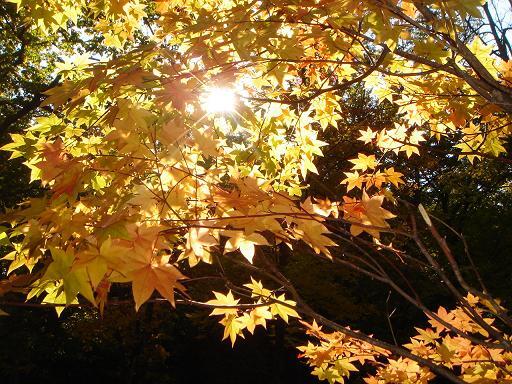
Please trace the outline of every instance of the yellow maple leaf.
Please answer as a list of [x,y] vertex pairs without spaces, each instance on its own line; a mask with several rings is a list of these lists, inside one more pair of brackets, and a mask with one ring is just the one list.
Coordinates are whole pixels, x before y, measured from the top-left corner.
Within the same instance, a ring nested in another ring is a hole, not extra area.
[[201,227],[190,227],[185,237],[186,240],[185,251],[181,258],[188,258],[190,266],[195,266],[200,261],[211,263],[210,247],[217,245],[218,241],[212,234],[210,229]]
[[299,314],[291,307],[296,307],[296,302],[290,300],[286,300],[285,295],[283,294],[276,298],[277,302],[269,306],[271,310],[272,315],[276,315],[280,317],[287,323],[288,323],[290,317],[300,318]]
[[354,188],[357,188],[362,189],[362,185],[366,180],[366,175],[361,175],[356,171],[354,172],[345,172],[346,178],[340,182],[342,183],[340,184],[347,184],[347,192],[348,192]]
[[361,141],[362,141],[366,144],[368,144],[370,143],[376,138],[377,132],[372,131],[370,128],[365,129],[367,130],[359,130],[359,133],[362,135],[357,139]]
[[328,257],[331,257],[330,251],[327,247],[336,245],[336,243],[326,236],[331,232],[320,222],[313,219],[297,219],[293,222],[297,224],[297,227],[293,230],[296,238],[302,240],[311,247],[317,254],[322,253]]
[[43,281],[52,280],[61,282],[61,288],[64,293],[64,296],[66,305],[70,304],[75,301],[78,293],[79,293],[92,303],[94,303],[94,298],[91,283],[84,268],[77,268],[73,269],[72,265],[75,258],[75,255],[72,249],[64,250],[52,247],[51,252],[53,261],[50,264],[41,280]]
[[266,328],[266,321],[272,319],[273,317],[270,311],[268,306],[261,306],[253,309],[248,313],[244,313],[243,317],[240,319],[243,323],[245,328],[253,335],[256,326],[260,325]]
[[[210,316],[221,315],[237,314],[238,311],[236,307],[239,303],[239,299],[235,299],[230,289],[226,295],[215,291],[212,291],[216,298],[208,301],[205,303],[214,306],[219,306],[223,308],[215,308],[210,314]],[[227,308],[232,307],[234,308]]]
[[391,183],[397,187],[398,187],[401,182],[403,185],[404,181],[400,178],[404,175],[403,174],[394,170],[394,167],[386,168],[384,172],[387,180],[387,181]]
[[237,336],[244,338],[243,332],[242,332],[245,327],[245,323],[242,317],[236,317],[236,315],[226,315],[220,322],[224,327],[223,341],[229,337],[233,346],[236,341]]
[[364,154],[359,153],[358,158],[349,160],[349,161],[355,165],[351,169],[365,171],[368,169],[374,169],[377,165],[378,163],[376,159],[375,155],[370,155],[368,156]]
[[245,284],[243,285],[248,288],[252,291],[251,297],[262,297],[266,298],[270,297],[271,293],[271,291],[263,287],[261,281],[257,281],[253,278],[251,276],[251,283]]
[[257,233],[253,233],[248,235],[241,231],[224,231],[223,234],[229,235],[230,239],[226,243],[224,253],[234,252],[238,249],[248,261],[252,263],[255,251],[255,245],[269,245],[268,241],[261,235]]

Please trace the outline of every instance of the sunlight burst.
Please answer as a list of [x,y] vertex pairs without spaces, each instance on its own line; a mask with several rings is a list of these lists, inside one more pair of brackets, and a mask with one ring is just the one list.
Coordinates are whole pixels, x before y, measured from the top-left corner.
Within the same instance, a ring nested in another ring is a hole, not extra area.
[[202,95],[201,99],[201,104],[203,109],[208,113],[227,113],[235,111],[236,101],[236,95],[234,91],[228,88],[210,88]]

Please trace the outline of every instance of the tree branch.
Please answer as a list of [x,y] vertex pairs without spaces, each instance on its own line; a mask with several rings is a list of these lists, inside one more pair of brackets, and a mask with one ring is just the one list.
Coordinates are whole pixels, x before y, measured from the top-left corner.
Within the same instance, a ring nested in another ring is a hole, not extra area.
[[60,76],[57,76],[50,84],[44,87],[37,93],[31,99],[25,103],[21,109],[11,115],[7,116],[0,124],[0,130],[7,131],[11,125],[28,115],[40,106],[46,96],[42,93],[54,87],[58,84],[60,80]]

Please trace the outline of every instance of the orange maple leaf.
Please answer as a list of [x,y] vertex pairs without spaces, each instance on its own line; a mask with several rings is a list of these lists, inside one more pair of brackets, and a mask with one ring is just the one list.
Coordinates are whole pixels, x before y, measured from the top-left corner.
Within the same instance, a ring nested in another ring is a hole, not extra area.
[[345,196],[343,198],[345,202],[343,206],[344,214],[344,218],[352,223],[350,231],[353,236],[356,236],[362,233],[363,231],[368,233],[377,239],[380,239],[380,231],[379,227],[383,229],[390,227],[386,220],[396,217],[392,213],[381,207],[385,196],[379,195],[375,195],[370,198],[367,193],[363,191],[362,201]]
[[184,292],[186,288],[177,281],[186,277],[176,268],[168,262],[169,256],[164,256],[151,258],[145,257],[132,257],[129,258],[129,266],[133,268],[128,274],[128,278],[132,281],[132,289],[137,311],[143,303],[149,299],[155,290],[157,291],[175,307],[174,292],[174,288]]

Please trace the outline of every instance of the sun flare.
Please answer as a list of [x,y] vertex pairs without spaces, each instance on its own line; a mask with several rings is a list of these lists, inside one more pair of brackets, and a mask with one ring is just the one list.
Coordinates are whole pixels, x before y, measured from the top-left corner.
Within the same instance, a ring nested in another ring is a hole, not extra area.
[[203,94],[201,104],[203,109],[208,113],[226,113],[233,112],[235,109],[237,100],[236,95],[234,91],[228,88],[210,88]]

